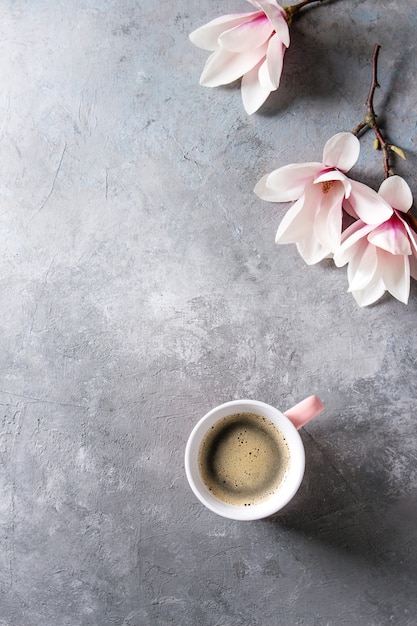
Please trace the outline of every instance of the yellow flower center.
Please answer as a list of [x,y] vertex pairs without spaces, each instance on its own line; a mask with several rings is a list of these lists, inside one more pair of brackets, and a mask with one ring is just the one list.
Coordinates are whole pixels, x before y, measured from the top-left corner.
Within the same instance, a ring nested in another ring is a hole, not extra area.
[[325,194],[327,194],[333,185],[335,181],[331,180],[330,181],[326,181],[322,182],[322,192]]

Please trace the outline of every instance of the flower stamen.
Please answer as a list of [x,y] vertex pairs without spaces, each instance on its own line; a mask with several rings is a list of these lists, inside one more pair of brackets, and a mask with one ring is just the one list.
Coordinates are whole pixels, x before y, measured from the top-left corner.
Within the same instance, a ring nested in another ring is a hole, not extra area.
[[327,194],[333,185],[335,181],[331,180],[327,181],[322,182],[322,190],[323,194]]

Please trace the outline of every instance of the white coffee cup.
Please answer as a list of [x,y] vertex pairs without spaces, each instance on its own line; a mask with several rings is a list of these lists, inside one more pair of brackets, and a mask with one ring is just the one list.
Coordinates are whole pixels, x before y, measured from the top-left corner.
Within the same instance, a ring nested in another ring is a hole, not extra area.
[[[298,490],[303,479],[305,468],[305,451],[298,429],[322,412],[323,405],[319,398],[313,395],[307,398],[283,413],[274,407],[265,403],[253,400],[238,400],[224,403],[208,412],[194,427],[187,442],[185,454],[185,469],[187,478],[191,488],[198,499],[210,510],[221,516],[236,520],[253,520],[265,518],[276,513],[289,503]],[[230,504],[220,499],[213,494],[203,480],[199,467],[199,456],[201,444],[209,430],[221,419],[237,413],[254,413],[272,422],[282,435],[289,449],[289,458],[284,477],[273,493],[264,500],[249,506]]]

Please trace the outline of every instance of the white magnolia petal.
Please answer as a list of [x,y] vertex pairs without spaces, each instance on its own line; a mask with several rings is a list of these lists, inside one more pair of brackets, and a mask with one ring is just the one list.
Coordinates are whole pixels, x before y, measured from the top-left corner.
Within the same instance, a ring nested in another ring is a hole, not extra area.
[[408,256],[394,255],[384,250],[378,249],[378,259],[379,271],[387,290],[397,299],[405,304],[408,302],[410,287],[410,266]]
[[266,201],[273,202],[280,202],[280,190],[277,191],[269,186],[268,182],[271,174],[267,174],[262,177],[255,186],[254,191],[255,194],[262,199]]
[[265,59],[260,65],[258,73],[258,80],[260,84],[264,90],[268,90],[269,93],[276,90],[276,86],[272,81],[270,77],[270,73],[269,73],[267,60]]
[[301,245],[301,249],[305,251],[301,254],[308,264],[316,263],[333,251],[322,245],[316,235],[314,226],[317,209],[320,203],[320,190],[312,184],[310,184],[303,195],[293,206],[284,217],[278,229],[276,237],[276,243],[296,243]]
[[401,216],[401,214],[397,213],[397,217],[401,220],[407,233],[412,246],[413,249],[414,247],[414,252],[417,256],[417,233],[411,227]]
[[412,252],[410,241],[403,223],[394,214],[391,219],[378,226],[368,234],[368,241],[374,245],[395,255],[410,255]]
[[218,41],[219,45],[231,52],[245,52],[251,49],[256,48],[266,43],[272,32],[271,24],[265,15],[262,13],[250,21],[245,22],[225,31],[219,36]]
[[328,166],[333,167],[345,172],[351,169],[358,159],[360,150],[360,144],[358,138],[349,132],[343,132],[335,135],[326,142],[323,152],[323,163]]
[[[276,35],[273,35],[269,41],[268,46],[266,60],[267,69],[269,81],[271,85],[270,90],[276,90],[279,86],[283,67],[283,63],[285,51],[285,47]],[[260,78],[262,83],[261,76]]]
[[262,9],[269,19],[275,32],[285,47],[288,47],[290,43],[290,34],[285,12],[282,7],[275,3],[268,2],[264,0],[260,0],[255,4]]
[[200,84],[207,87],[215,87],[233,82],[255,67],[266,54],[266,47],[262,47],[243,53],[232,53],[221,48],[217,49],[207,60],[200,78]]
[[367,235],[372,226],[367,225],[359,220],[357,220],[344,230],[342,234],[340,246],[334,255],[334,261],[336,266],[341,267],[350,261],[356,254],[361,244],[361,240]]
[[370,245],[365,242],[361,242],[354,256],[351,260],[348,266],[349,291],[353,291],[365,289],[372,281],[377,272],[378,258],[376,250],[374,246]]
[[347,250],[358,242],[362,239],[364,239],[373,228],[373,225],[366,224],[360,220],[357,220],[342,232],[341,245],[340,252]]
[[263,177],[255,187],[255,193],[260,197],[266,200],[277,202],[283,202],[294,201],[301,197],[305,190],[307,184],[314,176],[321,167],[321,163],[313,163],[295,164],[291,164],[280,168]]
[[352,182],[349,178],[345,176],[341,181],[344,187],[344,194],[345,198],[349,198],[351,193],[352,186]]
[[314,179],[314,183],[328,182],[337,180],[342,182],[346,177],[344,173],[334,168],[326,168],[322,169]]
[[260,12],[245,12],[247,13],[231,14],[222,16],[214,19],[190,33],[189,38],[194,45],[205,50],[214,51],[218,46],[218,38],[223,32],[247,21],[252,19]]
[[284,216],[278,228],[275,239],[275,243],[279,244],[294,243],[303,238],[312,230],[311,225],[305,215],[304,197],[298,200],[287,212]]
[[271,90],[263,85],[259,79],[260,70],[266,63],[261,61],[251,70],[242,77],[241,88],[241,95],[244,108],[246,112],[250,115],[257,111],[265,101],[269,95]]
[[317,238],[323,246],[334,253],[340,247],[342,226],[342,210],[343,188],[340,184],[338,188],[329,190],[329,193],[320,193],[320,203],[317,210],[314,223],[314,231]]
[[394,175],[384,180],[379,189],[379,193],[390,206],[402,212],[407,212],[411,207],[413,203],[413,199],[411,189],[405,180],[399,176]]
[[312,265],[317,263],[321,261],[325,258],[331,258],[331,252],[327,249],[316,239],[310,235],[297,243],[297,249],[300,255],[308,265]]
[[372,189],[366,185],[357,181],[351,180],[351,192],[349,198],[349,205],[360,219],[368,224],[379,224],[390,218],[393,213],[392,207],[377,193]]
[[358,305],[362,307],[371,305],[381,298],[386,291],[384,283],[380,277],[376,277],[364,290],[351,291]]
[[356,246],[353,246],[348,249],[342,250],[340,246],[334,253],[333,258],[334,262],[337,267],[342,267],[348,263],[349,263],[351,259],[354,255],[356,250]]

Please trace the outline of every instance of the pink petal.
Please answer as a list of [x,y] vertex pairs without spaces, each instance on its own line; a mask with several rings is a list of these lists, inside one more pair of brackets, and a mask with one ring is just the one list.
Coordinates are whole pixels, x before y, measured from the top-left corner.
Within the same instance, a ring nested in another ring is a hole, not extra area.
[[261,61],[251,70],[243,76],[241,84],[241,95],[244,108],[246,112],[250,115],[257,111],[265,101],[269,95],[271,90],[263,85],[259,79],[260,70],[266,63],[265,61]]
[[278,88],[280,82],[283,66],[283,62],[285,51],[285,47],[281,42],[275,33],[269,40],[266,59],[266,66],[267,71],[263,79],[260,71],[260,81],[265,87],[270,84],[270,91],[275,90]]
[[407,304],[409,296],[410,284],[410,266],[408,256],[397,255],[393,255],[383,250],[378,249],[378,260],[379,270],[385,284],[386,288],[395,298],[404,303]]
[[284,216],[278,228],[275,239],[275,243],[279,244],[294,243],[303,238],[312,231],[311,224],[307,218],[306,220],[304,201],[304,197],[302,197],[290,208]]
[[323,163],[328,166],[337,168],[344,172],[346,172],[351,169],[358,159],[360,150],[360,144],[358,138],[351,133],[347,132],[343,132],[335,135],[326,142],[323,152]]
[[391,219],[378,226],[368,234],[368,241],[374,245],[394,255],[410,255],[412,251],[408,235],[402,222],[394,214]]
[[226,30],[219,36],[218,41],[220,46],[231,52],[244,52],[256,48],[265,44],[273,32],[268,18],[262,13],[258,15],[255,14],[254,19],[240,24],[228,30]]
[[200,78],[200,84],[207,87],[215,87],[233,82],[255,67],[266,54],[266,46],[243,53],[232,53],[221,48],[217,49],[207,60]]
[[379,224],[390,218],[393,212],[392,208],[387,204],[383,198],[372,189],[366,185],[357,181],[351,181],[352,188],[349,198],[349,206],[360,219],[369,224]]
[[304,192],[308,181],[312,179],[319,169],[323,166],[319,163],[310,162],[312,163],[294,164],[284,166],[263,177],[256,185],[254,191],[262,199],[274,202],[286,202],[298,199]]
[[260,11],[255,12],[234,14],[225,15],[214,19],[190,33],[189,37],[192,43],[198,47],[206,50],[213,51],[218,47],[218,38],[223,32],[247,21],[260,14]]
[[413,203],[413,199],[411,190],[405,180],[399,176],[395,175],[384,180],[380,187],[379,192],[378,192],[391,207],[403,212],[407,212],[411,207]]
[[282,7],[277,4],[263,0],[259,0],[255,4],[262,9],[269,19],[275,32],[286,48],[290,45],[290,34],[285,12]]
[[368,244],[363,240],[359,245],[354,256],[349,263],[348,268],[349,291],[355,291],[364,289],[372,282],[377,270],[378,259],[375,247]]

